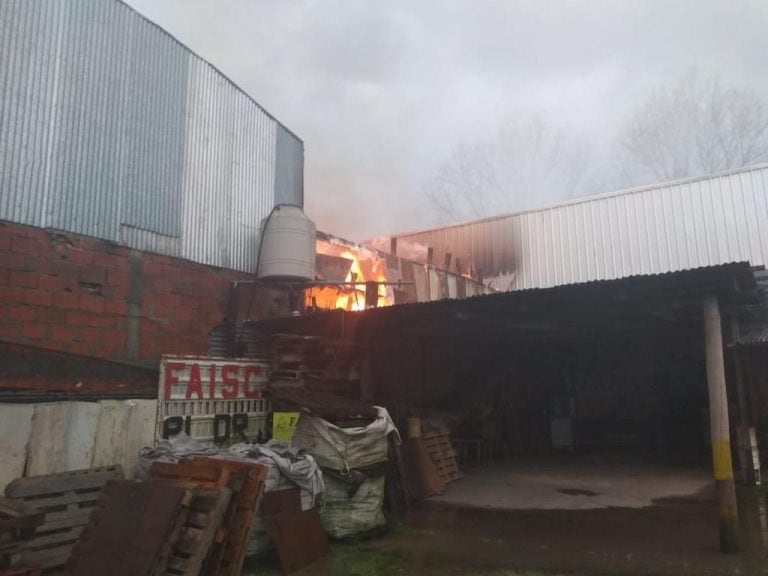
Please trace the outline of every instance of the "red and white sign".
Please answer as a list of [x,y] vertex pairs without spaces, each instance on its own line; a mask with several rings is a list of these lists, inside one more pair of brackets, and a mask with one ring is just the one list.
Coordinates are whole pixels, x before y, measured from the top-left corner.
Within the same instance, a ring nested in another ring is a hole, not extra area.
[[263,361],[247,359],[226,359],[220,358],[167,356],[162,359],[160,369],[157,438],[163,438],[184,431],[189,435],[203,442],[213,442],[219,444],[228,442],[255,441],[266,434],[266,417],[269,411],[268,402],[262,397],[268,378],[268,364]]

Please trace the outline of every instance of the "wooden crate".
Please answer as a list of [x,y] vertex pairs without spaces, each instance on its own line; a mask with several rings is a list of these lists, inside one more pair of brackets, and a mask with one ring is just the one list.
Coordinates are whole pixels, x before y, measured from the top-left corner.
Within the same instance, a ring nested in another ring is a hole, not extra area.
[[43,523],[36,528],[31,539],[25,542],[21,557],[23,563],[47,569],[64,565],[70,557],[74,543],[78,540],[94,509],[107,482],[111,480],[119,480],[124,477],[120,466],[111,466],[42,476],[35,476],[16,479],[7,486],[5,491],[7,498],[21,500],[44,514]]
[[462,475],[457,462],[457,453],[452,444],[448,433],[433,433],[425,433],[422,438],[427,452],[438,471],[440,478],[446,483],[460,479]]

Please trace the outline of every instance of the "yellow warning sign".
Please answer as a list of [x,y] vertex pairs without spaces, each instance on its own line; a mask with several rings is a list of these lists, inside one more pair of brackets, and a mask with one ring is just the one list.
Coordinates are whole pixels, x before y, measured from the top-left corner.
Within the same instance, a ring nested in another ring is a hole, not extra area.
[[300,412],[273,412],[273,439],[277,440],[288,441],[292,440],[296,430],[300,415]]

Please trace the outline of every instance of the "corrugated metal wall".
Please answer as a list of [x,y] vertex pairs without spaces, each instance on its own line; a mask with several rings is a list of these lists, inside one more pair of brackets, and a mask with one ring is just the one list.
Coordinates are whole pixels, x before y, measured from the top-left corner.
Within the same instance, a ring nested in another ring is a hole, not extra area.
[[653,274],[747,260],[753,265],[768,265],[768,166],[760,166],[712,177],[672,183],[581,200],[553,207],[399,236],[398,243],[417,242],[434,248],[434,262],[443,262],[446,253],[473,263],[497,289],[510,290],[542,287],[647,274]]
[[253,272],[260,223],[276,202],[303,205],[303,143],[209,64],[118,0],[1,0],[0,5],[0,219],[83,234],[209,264]]

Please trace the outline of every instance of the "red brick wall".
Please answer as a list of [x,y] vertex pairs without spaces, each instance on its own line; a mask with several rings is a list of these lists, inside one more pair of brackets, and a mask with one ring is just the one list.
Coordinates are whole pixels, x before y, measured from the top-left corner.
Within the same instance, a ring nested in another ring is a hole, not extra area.
[[[228,316],[232,281],[252,279],[250,275],[202,265],[177,258],[137,251],[105,241],[0,221],[0,340],[8,342],[108,360],[122,360],[155,366],[162,354],[206,354],[209,330]],[[278,298],[261,293],[250,317],[273,312],[285,304]]]

